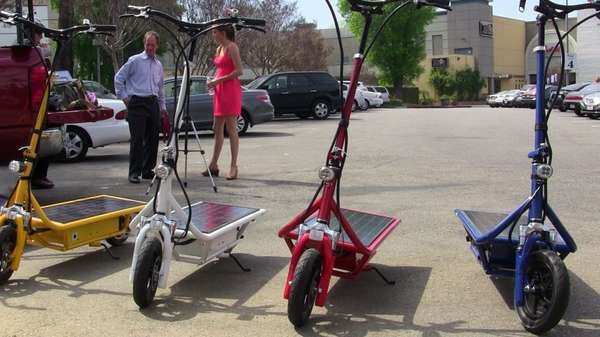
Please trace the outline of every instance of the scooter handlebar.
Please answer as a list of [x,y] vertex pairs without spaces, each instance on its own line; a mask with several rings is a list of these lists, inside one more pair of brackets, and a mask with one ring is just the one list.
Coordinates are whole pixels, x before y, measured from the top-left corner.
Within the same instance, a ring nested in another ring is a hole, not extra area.
[[440,8],[442,9],[451,10],[451,1],[449,0],[416,0],[417,4]]

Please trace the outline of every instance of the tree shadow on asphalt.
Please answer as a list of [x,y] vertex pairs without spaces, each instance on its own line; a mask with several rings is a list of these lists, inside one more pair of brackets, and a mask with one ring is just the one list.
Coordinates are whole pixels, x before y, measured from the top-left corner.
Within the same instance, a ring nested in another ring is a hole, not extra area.
[[[597,337],[600,333],[600,294],[570,270],[569,275],[571,294],[568,307],[562,321],[552,330],[545,335],[549,336],[560,336]],[[513,298],[514,284],[514,279],[507,277],[491,277],[493,283],[499,292],[506,304],[508,309],[514,310],[514,302]],[[515,312],[515,319],[518,319]]]
[[46,310],[46,308],[36,308],[10,304],[6,300],[30,296],[42,291],[68,291],[68,296],[78,298],[86,295],[105,294],[131,297],[130,293],[117,292],[106,289],[92,289],[83,287],[102,278],[119,272],[131,266],[131,257],[133,253],[133,243],[127,243],[121,247],[112,247],[110,251],[120,259],[115,261],[103,249],[90,252],[51,253],[47,254],[24,255],[22,259],[21,264],[34,260],[48,260],[74,257],[74,258],[43,268],[35,275],[26,279],[18,279],[18,272],[4,285],[0,287],[0,303],[7,307],[31,310]]
[[250,272],[242,272],[232,259],[224,259],[209,264],[201,268],[170,287],[171,293],[163,296],[157,296],[151,306],[139,311],[145,316],[155,320],[172,322],[188,320],[193,318],[200,314],[215,312],[220,313],[235,313],[238,320],[252,320],[257,316],[269,316],[278,314],[270,311],[273,305],[249,306],[244,304],[254,295],[289,263],[289,258],[274,256],[257,256],[246,254],[235,254],[242,264],[252,269]]

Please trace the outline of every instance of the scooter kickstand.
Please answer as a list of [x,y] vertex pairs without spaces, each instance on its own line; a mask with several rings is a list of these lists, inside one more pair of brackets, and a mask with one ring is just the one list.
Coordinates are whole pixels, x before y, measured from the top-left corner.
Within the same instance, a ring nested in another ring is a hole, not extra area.
[[236,256],[232,253],[230,253],[229,256],[239,267],[243,272],[249,272],[252,270],[249,268],[247,268],[243,266]]
[[108,254],[113,260],[120,260],[120,257],[114,255],[110,250],[107,244],[103,242],[102,241],[101,245]]
[[396,281],[392,280],[390,280],[377,268],[373,266],[370,266],[368,270],[373,271],[375,271],[380,277],[387,285],[395,285],[396,283]]

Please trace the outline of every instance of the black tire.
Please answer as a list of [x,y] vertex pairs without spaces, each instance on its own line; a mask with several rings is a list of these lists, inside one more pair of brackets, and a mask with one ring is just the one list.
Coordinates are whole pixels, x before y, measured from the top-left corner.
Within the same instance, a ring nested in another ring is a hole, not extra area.
[[574,110],[574,111],[576,115],[581,117],[582,115],[583,117],[583,114],[579,106],[576,106]]
[[597,120],[600,119],[600,114],[596,114],[598,113],[594,114],[588,114],[588,117],[593,120]]
[[16,246],[16,241],[17,233],[15,228],[12,224],[7,224],[0,228],[0,285],[5,284],[10,278],[14,272],[11,266],[12,260],[10,256],[14,250]]
[[517,312],[522,324],[526,330],[535,334],[541,334],[553,328],[562,318],[566,310],[569,301],[570,291],[570,285],[568,272],[564,264],[560,258],[555,252],[548,250],[540,250],[531,254],[526,269],[527,286],[534,288],[532,292],[526,293],[523,306],[516,306]]
[[559,105],[559,110],[562,112],[566,112],[567,110],[567,108],[562,104]]
[[75,162],[80,161],[84,159],[91,145],[89,135],[82,129],[75,127],[67,127],[64,143],[64,148],[60,155],[60,159],[65,162]]
[[325,100],[321,99],[317,99],[313,104],[312,107],[311,114],[314,119],[319,120],[324,120],[328,118],[331,112],[331,108],[329,103]]
[[243,113],[237,118],[237,131],[240,136],[246,133],[249,127],[250,121],[245,112],[241,112]]
[[353,103],[352,107],[352,111],[357,111],[355,110],[359,109],[359,104],[357,100],[354,100]]
[[156,292],[158,284],[160,272],[160,268],[162,261],[162,246],[160,240],[155,237],[146,240],[141,249],[135,269],[133,283],[133,295],[135,303],[142,309],[148,307],[152,302]]
[[292,281],[288,303],[288,320],[296,327],[302,327],[308,320],[312,311],[316,297],[318,293],[318,286],[321,276],[322,262],[322,258],[319,252],[314,249],[307,249],[302,253],[295,270],[294,277]]
[[106,240],[111,246],[115,247],[119,247],[121,246],[127,241],[129,234],[128,232],[127,232],[120,235],[106,239]]

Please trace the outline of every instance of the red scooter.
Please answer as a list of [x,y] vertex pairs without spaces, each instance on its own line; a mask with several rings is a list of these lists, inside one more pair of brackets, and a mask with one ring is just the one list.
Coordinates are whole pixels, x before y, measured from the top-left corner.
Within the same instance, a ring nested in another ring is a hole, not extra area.
[[[326,163],[319,171],[319,177],[322,181],[308,208],[281,229],[277,235],[284,238],[292,254],[287,280],[284,289],[284,298],[288,300],[288,317],[293,326],[302,326],[308,321],[314,305],[321,306],[325,304],[332,275],[345,278],[353,279],[362,271],[373,270],[389,284],[393,284],[377,269],[369,264],[378,247],[400,222],[398,218],[385,216],[362,211],[341,208],[339,187],[348,150],[348,128],[354,99],[348,99],[344,103],[340,122],[327,155]],[[360,72],[365,58],[381,30],[393,15],[404,7],[412,4],[418,6],[431,6],[450,10],[450,1],[394,0],[376,1],[348,0],[352,10],[364,16],[364,28],[358,53],[354,57],[352,73],[347,97],[351,98],[355,96]],[[383,6],[397,2],[401,3],[385,18],[368,47],[367,42],[373,15],[383,15]],[[330,1],[325,0],[334,18],[343,61],[343,53],[338,25]],[[343,78],[343,68],[339,77]]]

